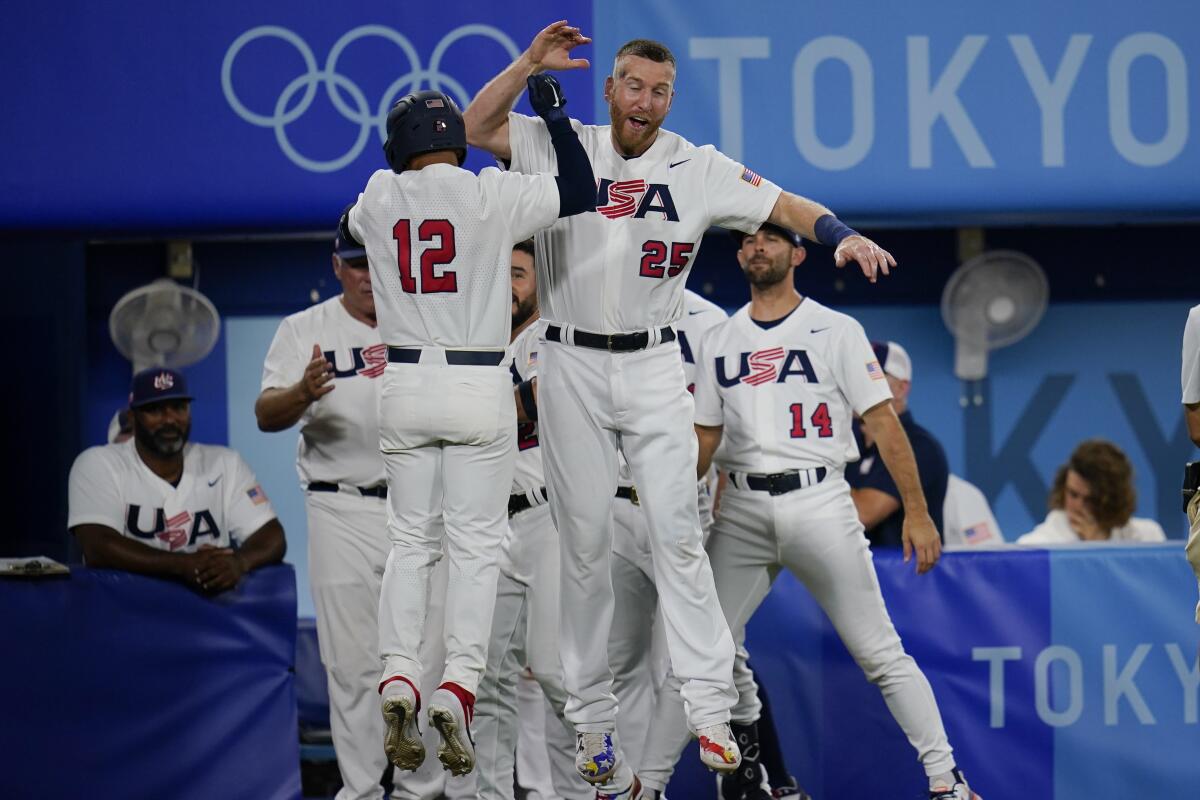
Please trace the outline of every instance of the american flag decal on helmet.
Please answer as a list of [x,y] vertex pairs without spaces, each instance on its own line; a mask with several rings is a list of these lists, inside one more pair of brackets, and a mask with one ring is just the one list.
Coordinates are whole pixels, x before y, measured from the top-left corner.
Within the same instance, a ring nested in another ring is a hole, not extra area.
[[445,104],[443,100],[439,98],[434,98],[428,99],[425,102],[427,108],[445,108]]

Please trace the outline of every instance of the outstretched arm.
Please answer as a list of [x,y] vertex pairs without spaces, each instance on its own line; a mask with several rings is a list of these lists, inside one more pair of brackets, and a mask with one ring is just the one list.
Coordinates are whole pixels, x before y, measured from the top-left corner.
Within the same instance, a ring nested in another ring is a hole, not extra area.
[[510,65],[481,89],[464,112],[468,144],[481,148],[506,161],[512,157],[508,125],[508,114],[526,86],[527,78],[546,70],[562,71],[589,67],[587,59],[571,58],[570,51],[578,45],[590,43],[590,38],[583,36],[578,28],[569,25],[566,20],[560,20],[548,26],[538,33],[528,48]]
[[813,241],[835,247],[835,265],[840,269],[851,261],[858,263],[864,274],[872,283],[876,281],[878,272],[888,275],[896,263],[892,255],[871,240],[842,224],[830,210],[819,203],[783,190],[768,218],[771,222],[792,230]]
[[936,564],[941,554],[941,542],[936,528],[929,514],[911,445],[890,401],[876,405],[862,414],[863,425],[867,433],[876,441],[879,453],[900,493],[904,511],[902,538],[905,562],[915,553],[917,557],[917,573],[925,573]]
[[538,74],[527,79],[532,107],[545,122],[556,156],[559,172],[556,179],[560,200],[559,217],[565,217],[588,211],[594,210],[596,202],[596,184],[590,161],[565,111],[566,100],[556,79],[551,75]]

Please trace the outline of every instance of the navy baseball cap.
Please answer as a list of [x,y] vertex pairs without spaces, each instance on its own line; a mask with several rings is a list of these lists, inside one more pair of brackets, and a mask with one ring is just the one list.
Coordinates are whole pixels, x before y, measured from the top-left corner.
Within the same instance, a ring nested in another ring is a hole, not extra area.
[[900,380],[911,381],[913,372],[911,359],[905,348],[893,341],[872,341],[871,345],[876,355],[878,361],[884,372]]
[[341,236],[341,219],[346,216],[355,204],[351,203],[344,209],[339,217],[338,228],[338,232],[335,236],[333,250],[335,255],[344,260],[362,259],[367,257],[365,247],[351,240],[345,239]]
[[363,259],[368,257],[364,247],[350,240],[343,240],[341,236],[337,235],[334,240],[334,253],[343,260],[348,260]]
[[182,373],[163,367],[152,367],[135,374],[132,380],[129,402],[130,408],[138,408],[151,403],[172,399],[193,400],[188,391],[186,379]]
[[[791,242],[794,247],[798,247],[802,246],[802,237],[797,233],[789,229],[774,223],[767,221],[762,224],[759,229],[761,231],[771,231],[777,233],[785,239]],[[745,237],[751,234],[738,230],[732,230],[731,233],[734,239],[736,246],[740,248]]]

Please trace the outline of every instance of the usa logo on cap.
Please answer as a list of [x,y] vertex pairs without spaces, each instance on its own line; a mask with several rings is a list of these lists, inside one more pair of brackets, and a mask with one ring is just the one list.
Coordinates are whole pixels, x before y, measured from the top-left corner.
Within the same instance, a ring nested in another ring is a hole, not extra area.
[[165,391],[173,388],[175,382],[172,374],[168,372],[161,372],[153,378],[153,385],[156,391]]

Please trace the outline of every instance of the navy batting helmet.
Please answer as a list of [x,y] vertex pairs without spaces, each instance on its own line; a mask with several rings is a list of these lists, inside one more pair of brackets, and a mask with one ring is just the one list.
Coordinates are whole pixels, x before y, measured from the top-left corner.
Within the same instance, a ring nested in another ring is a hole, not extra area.
[[442,92],[426,90],[407,95],[399,100],[389,112],[386,123],[387,139],[383,147],[388,165],[396,172],[403,172],[413,155],[444,150],[455,151],[460,166],[465,161],[467,145],[464,120],[460,111],[452,99]]

